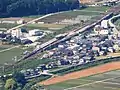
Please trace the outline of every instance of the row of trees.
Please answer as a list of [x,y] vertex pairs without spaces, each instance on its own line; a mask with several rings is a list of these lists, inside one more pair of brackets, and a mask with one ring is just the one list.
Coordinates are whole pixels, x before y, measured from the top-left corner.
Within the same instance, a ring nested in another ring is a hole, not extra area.
[[0,0],[0,15],[3,16],[22,16],[29,15],[44,14],[54,12],[62,11],[66,10],[70,10],[74,9],[79,8],[79,1],[77,0]]

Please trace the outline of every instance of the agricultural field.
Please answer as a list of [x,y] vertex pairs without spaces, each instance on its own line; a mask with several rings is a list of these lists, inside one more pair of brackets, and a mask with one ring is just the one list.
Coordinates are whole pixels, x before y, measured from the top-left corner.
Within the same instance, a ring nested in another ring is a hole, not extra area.
[[67,25],[59,24],[30,24],[26,25],[26,27],[33,28],[43,28],[50,29],[54,28],[56,29],[54,30],[63,28]]
[[99,7],[100,6],[96,7],[89,7],[82,10],[89,11],[94,11],[92,12],[96,11],[101,12],[105,12],[111,8],[109,7],[103,6]]
[[[111,7],[94,7],[96,8],[92,7],[88,7],[84,9],[70,11],[66,11],[56,14],[53,15],[40,20],[42,23],[42,21],[46,23],[51,23],[63,20],[64,19],[70,19],[75,18],[79,15],[81,18],[81,20],[86,19],[84,20],[89,19],[90,19],[99,15],[105,13],[105,11],[106,11]],[[42,28],[40,29],[44,28],[42,29],[51,28],[62,28],[67,25],[59,25],[51,24],[53,25],[49,24],[38,24],[40,25],[36,24],[34,24],[32,25],[30,24],[24,27],[29,28],[33,28],[31,29],[36,28]],[[9,29],[18,25],[19,24],[7,24],[3,23],[5,24],[0,24],[0,28],[4,28]],[[22,17],[22,19],[26,20],[24,21],[29,21],[31,20],[39,17],[43,15],[35,15],[34,16]],[[4,18],[6,19],[4,20],[8,19],[7,20],[11,19],[11,20],[13,19],[14,21],[14,18]],[[0,18],[1,21],[3,18]]]
[[2,64],[6,63],[10,64],[14,62],[15,62],[13,58],[15,58],[16,55],[18,61],[19,58],[21,58],[22,54],[25,50],[31,50],[33,50],[29,48],[29,49],[28,48],[24,48],[21,46],[12,46],[8,47],[2,47],[4,48],[0,47],[0,64]]
[[53,85],[47,86],[43,86],[48,90],[119,90],[120,88],[120,70],[114,70],[116,71],[105,72],[107,73],[98,74],[82,78],[78,79],[70,80],[60,83],[58,83]]
[[[3,28],[9,29],[18,25],[19,24],[11,24],[3,23],[1,24],[0,22],[0,28]],[[1,30],[2,29],[0,29],[0,30]]]
[[[65,25],[61,24],[53,24],[57,22],[57,23],[60,22],[65,19],[72,19],[77,17],[78,16],[79,16],[79,20],[82,20],[87,21],[93,19],[91,20],[95,20],[92,18],[94,18],[106,12],[110,7],[100,7],[92,8],[94,7],[90,7],[83,9],[79,10],[67,11],[61,12],[57,14],[55,14],[51,16],[49,16],[43,19],[37,21],[37,22],[41,21],[39,22],[43,22],[46,24],[29,24],[23,27],[25,28],[32,29],[37,28],[38,29],[49,30],[51,28],[52,31],[53,29],[55,30],[57,29],[57,30],[61,30],[59,29],[66,27],[64,26],[68,26],[64,24]],[[57,28],[55,29],[54,28],[55,28]]]
[[105,13],[108,9],[109,11],[110,7],[88,7],[86,8],[78,10],[68,11],[67,11],[57,14],[50,16],[41,20],[42,21],[48,23],[50,23],[60,21],[64,19],[69,19],[77,17],[79,14],[82,18],[83,15],[85,17],[81,19],[83,19],[88,16],[91,18],[99,15]]
[[39,21],[41,21],[47,23],[53,23],[58,22],[65,19],[69,19],[76,18],[79,14],[82,18],[83,16],[85,17],[81,19],[86,19],[87,16],[87,19],[89,15],[89,19],[96,16],[100,15],[100,13],[98,12],[85,11],[81,10],[76,10],[74,11],[68,11],[61,13],[50,16],[45,18]]
[[12,48],[8,48],[1,50],[0,51],[0,58],[1,56],[0,60],[0,64],[9,63],[10,63],[14,62],[12,58],[14,58],[14,56],[20,56],[23,51],[24,50],[18,47],[14,47],[16,48],[10,47]]

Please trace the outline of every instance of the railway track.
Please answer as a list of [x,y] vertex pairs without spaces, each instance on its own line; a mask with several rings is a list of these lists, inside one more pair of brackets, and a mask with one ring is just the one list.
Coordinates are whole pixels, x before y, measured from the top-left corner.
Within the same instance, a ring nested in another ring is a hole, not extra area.
[[32,52],[28,55],[27,55],[20,59],[21,60],[28,59],[28,58],[33,56],[38,53],[42,52],[53,45],[55,45],[65,41],[75,36],[75,35],[79,35],[78,34],[89,30],[95,26],[95,25],[99,24],[102,20],[110,18],[113,16],[113,13],[110,13],[106,15],[99,20],[82,28],[80,27],[67,33],[67,34],[64,38],[60,39],[53,38],[53,39],[41,45],[40,44],[40,48]]

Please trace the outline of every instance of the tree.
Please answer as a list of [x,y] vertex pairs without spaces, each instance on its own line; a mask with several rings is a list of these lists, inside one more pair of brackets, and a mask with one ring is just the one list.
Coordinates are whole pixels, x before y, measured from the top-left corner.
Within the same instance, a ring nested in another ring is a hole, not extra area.
[[74,9],[79,8],[79,1],[77,0],[0,0],[0,14],[6,14],[2,16],[20,16],[29,15],[42,14],[46,14],[48,13],[60,11]]
[[18,72],[14,72],[13,77],[14,79],[17,83],[22,85],[23,87],[26,83],[26,80],[24,75],[22,73]]
[[7,90],[15,90],[17,85],[17,84],[14,79],[9,79],[6,81],[5,88]]

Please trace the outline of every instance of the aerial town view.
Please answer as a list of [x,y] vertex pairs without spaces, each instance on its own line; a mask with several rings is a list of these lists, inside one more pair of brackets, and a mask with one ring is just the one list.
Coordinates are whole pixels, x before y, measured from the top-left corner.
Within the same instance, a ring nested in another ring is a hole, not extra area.
[[120,0],[0,0],[0,90],[120,90]]

